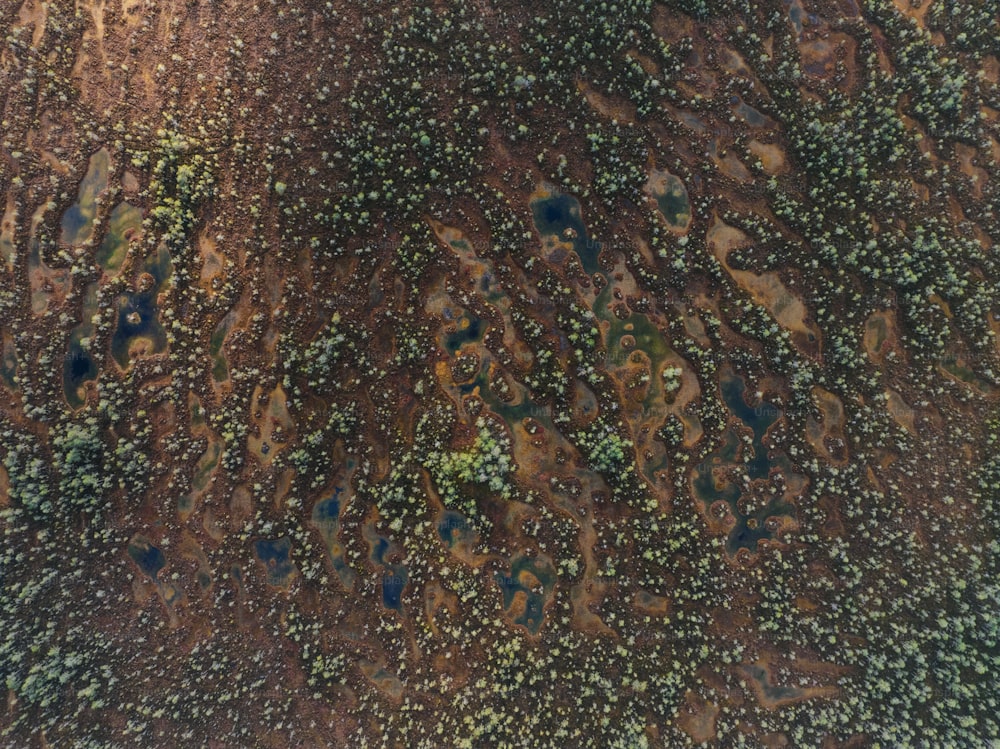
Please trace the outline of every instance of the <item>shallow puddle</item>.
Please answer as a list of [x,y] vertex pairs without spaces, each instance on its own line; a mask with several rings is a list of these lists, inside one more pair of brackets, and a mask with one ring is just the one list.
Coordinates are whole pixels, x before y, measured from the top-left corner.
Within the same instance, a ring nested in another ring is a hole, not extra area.
[[690,202],[687,190],[680,178],[664,170],[652,169],[645,187],[646,192],[655,200],[659,210],[663,216],[671,230],[678,233],[685,233],[690,226],[692,218]]

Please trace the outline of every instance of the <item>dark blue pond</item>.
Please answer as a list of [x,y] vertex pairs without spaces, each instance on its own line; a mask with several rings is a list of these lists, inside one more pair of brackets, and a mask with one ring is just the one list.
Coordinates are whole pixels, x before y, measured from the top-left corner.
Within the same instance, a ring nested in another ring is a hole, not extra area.
[[161,550],[153,545],[146,539],[140,536],[133,539],[127,547],[128,554],[144,574],[155,580],[159,571],[165,566],[166,562],[165,556]]
[[392,541],[377,534],[369,525],[364,532],[371,549],[369,559],[382,568],[382,575],[380,583],[382,602],[387,609],[400,610],[402,594],[408,581],[408,571],[405,565],[392,563],[386,558],[394,552]]
[[70,346],[70,351],[66,363],[66,370],[70,379],[72,384],[79,385],[85,381],[95,378],[97,374],[97,368],[93,359],[87,351],[83,349],[79,342],[73,342]]
[[406,567],[402,565],[388,565],[386,568],[386,573],[382,578],[382,598],[383,604],[387,609],[401,610],[401,597],[408,580],[408,573]]
[[74,409],[83,404],[83,400],[79,395],[79,390],[85,383],[96,379],[99,372],[96,362],[88,351],[81,346],[79,336],[71,335],[68,351],[64,364],[63,380],[65,393],[67,400]]
[[152,346],[152,353],[159,353],[165,350],[167,345],[166,334],[159,320],[159,310],[156,303],[158,295],[173,270],[168,250],[161,247],[156,257],[146,262],[145,271],[153,278],[150,288],[140,291],[128,292],[119,296],[117,325],[111,341],[111,353],[121,368],[127,368],[129,364],[129,349],[133,341],[139,338],[149,339]]
[[255,554],[264,565],[267,572],[267,581],[269,585],[280,587],[287,586],[292,575],[296,570],[294,563],[290,560],[291,540],[287,537],[281,537],[276,539],[261,539],[254,541],[253,545]]
[[523,419],[528,417],[536,419],[547,429],[554,429],[547,410],[537,405],[529,396],[527,389],[523,389],[519,400],[509,403],[497,397],[489,383],[490,359],[486,355],[481,363],[480,370],[472,381],[459,384],[458,389],[464,395],[469,395],[478,389],[478,394],[495,414],[501,417],[512,427],[520,423]]
[[753,430],[753,457],[747,464],[747,471],[752,479],[767,477],[771,466],[763,440],[766,432],[780,417],[780,409],[762,400],[758,406],[750,408],[745,399],[745,384],[741,377],[724,377],[720,383],[724,400],[731,412]]
[[[334,487],[333,495],[319,501],[314,505],[311,519],[313,524],[321,533],[331,562],[341,581],[348,590],[352,589],[357,575],[350,568],[344,560],[343,555],[343,548],[339,541],[339,514],[342,508],[341,495],[343,491],[343,486]],[[348,467],[354,467],[349,460]]]
[[[743,490],[735,483],[724,478],[717,484],[715,468],[723,469],[737,466],[742,442],[734,429],[727,429],[723,435],[723,444],[694,469],[692,479],[693,490],[697,498],[703,502],[706,510],[715,502],[724,501],[736,521],[727,538],[727,549],[732,555],[742,548],[756,551],[758,541],[774,539],[774,534],[767,524],[770,518],[793,515],[794,508],[778,496],[773,498],[761,509],[749,516],[742,513],[738,507]],[[752,481],[768,478],[773,466],[789,471],[791,466],[784,453],[777,453],[772,460],[763,442],[767,430],[782,416],[779,408],[763,400],[755,407],[749,406],[745,398],[746,385],[742,378],[735,376],[724,376],[721,380],[723,399],[730,411],[752,430],[753,436],[749,460],[745,452],[742,466]]]
[[0,377],[6,385],[12,391],[16,389],[14,378],[17,373],[17,360],[16,351],[12,341],[4,344],[0,353]]
[[327,525],[336,521],[339,519],[340,505],[339,497],[342,491],[342,487],[335,487],[333,496],[318,502],[314,505],[312,516],[314,523]]
[[[516,599],[520,593],[524,598],[524,609],[514,617],[514,622],[524,627],[533,634],[537,634],[543,622],[545,606],[554,589],[555,583],[555,570],[545,561],[538,558],[523,556],[512,559],[510,575],[498,573],[494,577],[500,586],[503,597],[503,606],[506,612],[511,613]],[[537,579],[542,588],[541,592],[537,592],[522,582],[522,575],[526,571]]]
[[462,513],[450,510],[445,510],[438,519],[437,528],[439,536],[444,543],[450,547],[459,542],[471,539],[476,535],[475,529],[467,518]]
[[566,193],[556,193],[549,197],[536,200],[531,203],[534,222],[540,234],[544,236],[554,236],[563,241],[567,240],[567,229],[572,236],[571,241],[585,271],[590,275],[599,271],[598,258],[601,248],[601,243],[591,239],[582,218],[580,204],[574,197]]
[[736,106],[736,113],[749,124],[754,127],[763,127],[768,125],[769,121],[767,117],[758,110],[746,103],[738,97],[736,97],[738,103]]
[[390,549],[390,543],[387,538],[378,537],[372,550],[372,559],[379,564],[383,565],[386,564],[384,560],[385,554]]
[[147,292],[123,295],[119,307],[117,326],[111,344],[112,355],[122,368],[127,368],[129,361],[129,347],[134,340],[141,337],[152,340],[154,352],[162,351],[166,345],[166,334],[159,321],[156,303],[157,292],[155,289]]
[[468,324],[463,327],[460,325],[458,329],[453,332],[447,334],[445,338],[445,344],[447,351],[451,354],[457,353],[461,348],[465,344],[479,341],[484,333],[482,320],[472,315],[468,315],[461,320],[468,320]]

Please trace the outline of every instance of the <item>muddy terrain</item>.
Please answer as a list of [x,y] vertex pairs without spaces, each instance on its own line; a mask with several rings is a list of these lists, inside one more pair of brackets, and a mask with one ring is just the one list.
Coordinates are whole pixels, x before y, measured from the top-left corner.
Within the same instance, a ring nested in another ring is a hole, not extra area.
[[411,3],[200,0],[17,0],[0,7],[0,428],[0,743],[5,746],[422,747],[748,747],[987,746],[1000,738],[998,523],[1000,519],[1000,255],[1000,14],[992,1],[827,0]]

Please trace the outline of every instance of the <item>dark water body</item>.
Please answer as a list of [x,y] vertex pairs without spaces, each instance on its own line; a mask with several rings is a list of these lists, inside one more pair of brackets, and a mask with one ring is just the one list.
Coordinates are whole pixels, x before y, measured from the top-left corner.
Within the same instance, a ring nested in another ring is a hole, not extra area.
[[78,204],[74,204],[66,212],[63,217],[61,222],[62,236],[67,244],[80,244],[89,234],[91,224],[93,220],[93,216],[88,216],[83,212]]
[[83,339],[92,337],[95,329],[92,320],[97,311],[98,282],[94,282],[88,285],[84,293],[81,323],[71,331],[63,373],[64,392],[68,403],[74,409],[83,405],[84,401],[80,394],[80,390],[86,382],[96,380],[99,373],[99,369],[91,352],[81,344]]
[[368,540],[371,547],[370,560],[381,567],[383,571],[381,580],[382,602],[385,609],[400,610],[402,606],[401,597],[408,581],[408,570],[405,565],[392,563],[385,558],[392,550],[392,542],[388,539],[372,532],[368,534]]
[[0,377],[9,390],[13,391],[17,389],[15,383],[14,378],[17,372],[17,361],[16,352],[12,341],[4,344],[0,353]]
[[474,527],[464,514],[451,510],[445,510],[439,517],[437,523],[437,532],[442,541],[450,548],[461,542],[473,540],[478,535]]
[[93,325],[90,320],[97,308],[97,283],[91,283],[85,290],[83,305],[83,321],[70,334],[68,347],[63,369],[63,383],[66,400],[72,408],[79,408],[85,401],[80,395],[80,390],[86,382],[96,380],[100,371],[90,351],[82,345],[82,340],[93,335]]
[[386,572],[382,578],[382,602],[386,609],[401,610],[402,606],[401,597],[408,580],[408,569],[403,565],[390,564],[385,568]]
[[71,338],[63,372],[64,390],[67,401],[73,409],[78,408],[83,405],[85,401],[79,394],[79,390],[86,382],[96,380],[99,372],[96,362],[88,351],[81,346],[78,339]]
[[453,355],[457,353],[465,344],[480,341],[485,331],[482,320],[468,312],[461,320],[468,320],[468,324],[463,327],[460,325],[456,331],[446,334],[445,345],[448,352]]
[[798,688],[772,685],[769,681],[767,672],[763,667],[756,665],[748,665],[742,667],[745,672],[758,683],[769,700],[779,701],[798,698],[802,695],[802,691]]
[[340,504],[339,496],[342,492],[342,487],[336,487],[332,496],[326,499],[318,501],[314,506],[312,516],[313,521],[318,524],[328,524],[339,520]]
[[166,565],[166,559],[161,549],[154,546],[145,538],[138,536],[129,543],[127,550],[130,557],[144,574],[156,581],[159,571]]
[[656,198],[658,207],[670,226],[680,229],[687,225],[691,211],[690,202],[687,192],[679,178],[671,176],[668,181],[666,190],[662,193],[658,194]]
[[[544,608],[551,596],[555,586],[556,574],[554,569],[547,561],[534,557],[521,556],[512,559],[510,575],[496,574],[495,579],[501,587],[504,610],[510,612],[518,595],[522,594],[525,598],[524,611],[514,618],[515,623],[524,627],[533,634],[537,634],[541,627],[544,617]],[[542,587],[542,592],[538,593],[522,583],[521,576],[522,572],[529,572],[538,580]]]
[[764,127],[769,124],[769,119],[763,114],[753,107],[740,100],[740,102],[736,108],[737,114],[749,124],[754,127]]
[[[72,408],[78,408],[83,405],[84,399],[80,397],[80,391],[86,382],[96,380],[99,373],[96,361],[90,352],[81,345],[81,339],[91,337],[95,331],[91,319],[97,311],[98,282],[89,284],[84,295],[81,323],[71,332],[63,374],[64,391],[67,401]],[[107,232],[96,254],[96,261],[103,271],[113,275],[118,272],[127,252],[130,234],[141,227],[142,211],[126,203],[120,203],[112,212],[109,218]],[[84,190],[81,186],[81,201]]]
[[734,554],[741,548],[745,548],[751,551],[755,551],[759,540],[770,540],[774,539],[774,533],[766,527],[768,519],[773,517],[788,516],[794,514],[794,508],[779,497],[775,497],[762,509],[750,516],[738,515],[736,524],[730,532],[727,542],[727,550],[730,554]]
[[[774,539],[774,532],[767,527],[770,518],[794,515],[794,508],[780,497],[773,498],[761,509],[749,516],[740,511],[739,506],[742,490],[737,484],[723,478],[718,484],[713,469],[736,468],[741,441],[737,433],[730,428],[723,435],[723,444],[694,469],[692,484],[695,495],[702,502],[707,510],[716,502],[725,502],[736,521],[727,538],[727,551],[733,555],[742,547],[756,552],[758,541]],[[752,456],[741,464],[752,480],[767,479],[773,466],[790,474],[792,465],[784,454],[778,453],[772,458],[762,442],[768,430],[781,416],[781,410],[763,400],[756,408],[748,405],[745,398],[746,383],[739,376],[723,376],[720,383],[724,401],[731,412],[753,431]]]
[[803,30],[803,23],[804,9],[799,0],[785,0],[784,3],[788,9],[789,18],[798,35],[801,35]]
[[546,430],[554,430],[554,426],[547,410],[534,402],[530,397],[527,389],[518,383],[512,383],[515,394],[513,401],[509,403],[499,398],[493,391],[489,384],[490,357],[484,356],[480,369],[475,378],[469,382],[457,385],[459,390],[463,395],[470,395],[478,389],[479,396],[493,412],[502,418],[512,429],[526,418],[536,419]]
[[583,222],[579,200],[566,193],[557,193],[549,197],[536,200],[531,203],[534,222],[540,234],[544,236],[554,236],[566,242],[566,230],[569,229],[573,235],[571,241],[585,271],[590,275],[599,271],[598,259],[601,248],[601,243],[591,239]]
[[819,78],[823,77],[827,72],[827,65],[823,60],[807,63],[804,67],[805,72],[810,75]]
[[746,386],[741,377],[723,377],[720,383],[724,401],[731,412],[753,430],[753,457],[747,464],[747,471],[751,479],[767,477],[771,465],[767,455],[767,450],[763,443],[763,439],[767,431],[779,418],[781,414],[780,409],[764,401],[755,407],[750,407],[744,398]]
[[[343,551],[338,539],[340,530],[339,515],[343,505],[341,498],[343,486],[334,487],[333,493],[330,497],[320,500],[314,505],[311,518],[312,523],[320,532],[326,546],[331,563],[345,588],[349,590],[353,589],[357,576],[344,560]],[[352,468],[354,464],[348,463],[348,469]]]
[[137,338],[146,338],[151,341],[154,353],[163,351],[166,346],[166,335],[158,318],[158,308],[156,304],[157,291],[155,289],[148,292],[124,295],[119,306],[118,321],[112,341],[112,354],[118,364],[124,369],[129,366],[129,348]]
[[166,333],[159,320],[158,295],[171,274],[172,268],[169,252],[162,246],[156,257],[147,262],[145,269],[155,281],[147,291],[126,292],[118,298],[118,320],[111,344],[111,354],[123,370],[129,366],[129,348],[136,339],[145,338],[151,342],[152,353],[162,353],[167,347]]
[[376,538],[371,554],[372,560],[381,565],[387,564],[384,560],[386,552],[389,550],[390,546],[389,540],[380,536]]
[[288,537],[281,537],[276,539],[259,539],[253,542],[254,553],[264,565],[267,571],[267,584],[277,587],[286,587],[296,569],[290,558],[291,542]]
[[685,196],[668,192],[658,197],[657,202],[661,211],[669,223],[674,226],[681,225],[685,222],[680,217],[689,213],[690,208],[688,200]]

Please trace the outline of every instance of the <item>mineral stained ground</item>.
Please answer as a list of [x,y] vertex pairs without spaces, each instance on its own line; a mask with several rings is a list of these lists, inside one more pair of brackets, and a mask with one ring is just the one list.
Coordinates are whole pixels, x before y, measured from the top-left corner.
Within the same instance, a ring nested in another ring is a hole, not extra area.
[[8,0],[0,4],[0,686],[0,744],[6,747],[892,747],[991,747],[999,741],[1000,257],[1000,8],[996,0],[610,0],[367,2],[306,0]]

